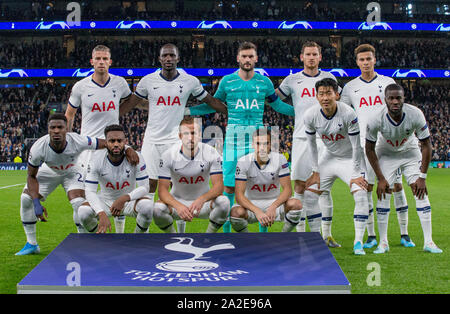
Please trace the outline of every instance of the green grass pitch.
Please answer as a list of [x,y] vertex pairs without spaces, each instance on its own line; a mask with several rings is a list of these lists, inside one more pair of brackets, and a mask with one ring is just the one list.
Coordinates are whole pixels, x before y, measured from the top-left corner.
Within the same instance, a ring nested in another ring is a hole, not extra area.
[[[366,250],[366,256],[353,256],[352,251],[354,234],[353,219],[353,200],[345,184],[338,180],[332,190],[334,205],[334,212],[332,232],[334,237],[344,247],[331,250],[340,266],[352,285],[352,293],[382,293],[386,294],[409,293],[450,293],[450,241],[448,224],[450,223],[450,190],[449,192],[450,171],[446,169],[430,169],[427,181],[432,214],[433,240],[443,250],[443,254],[431,254],[423,252],[423,236],[412,195],[409,186],[406,190],[409,207],[409,234],[416,244],[416,248],[404,248],[400,246],[400,233],[396,215],[392,201],[389,222],[390,253],[378,255],[372,253],[374,249]],[[0,253],[2,264],[0,271],[0,294],[16,294],[16,285],[70,233],[77,232],[72,219],[72,210],[61,186],[43,203],[49,212],[48,223],[38,223],[37,232],[41,253],[37,255],[23,256],[13,255],[22,248],[26,241],[19,215],[20,194],[26,179],[26,171],[0,171],[0,210],[1,214],[0,225]],[[187,224],[186,232],[205,232],[207,221],[196,220]],[[380,266],[379,281],[374,285],[370,279],[374,269],[370,267],[374,263]],[[133,232],[135,224],[134,219],[127,218],[125,232]],[[281,223],[276,223],[268,232],[281,232]],[[150,228],[151,233],[161,232],[153,222]],[[250,232],[258,232],[257,224],[249,226]]]

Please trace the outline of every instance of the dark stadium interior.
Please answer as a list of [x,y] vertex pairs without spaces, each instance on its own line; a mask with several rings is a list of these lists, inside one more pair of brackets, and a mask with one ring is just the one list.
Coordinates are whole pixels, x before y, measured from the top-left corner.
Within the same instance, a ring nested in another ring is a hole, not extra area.
[[[323,60],[320,67],[337,67],[356,68],[353,53],[354,48],[361,43],[371,43],[376,48],[377,68],[432,69],[450,69],[450,47],[447,32],[442,34],[393,32],[336,31],[330,32],[297,30],[290,32],[276,32],[269,30],[241,32],[175,30],[171,32],[91,31],[41,33],[30,31],[0,33],[0,68],[41,68],[90,67],[89,59],[93,47],[99,43],[111,47],[113,67],[159,67],[158,56],[160,45],[169,42],[175,43],[180,51],[180,67],[199,67],[236,68],[235,56],[239,42],[250,40],[258,46],[259,67],[274,68],[301,68],[299,57],[301,45],[307,40],[314,40],[322,46]],[[86,0],[81,2],[83,20],[197,20],[201,19],[258,20],[308,20],[313,21],[364,20],[366,1],[233,1],[183,1],[177,0],[160,2],[150,1],[96,1]],[[76,79],[10,79],[0,80],[0,162],[12,162],[17,155],[26,160],[28,150],[34,140],[46,133],[46,120],[51,110],[64,112],[71,89]],[[406,102],[416,105],[424,111],[432,132],[433,160],[450,161],[448,126],[450,92],[448,79],[402,78],[401,82],[406,91]],[[450,7],[441,1],[416,1],[411,5],[406,1],[380,1],[384,21],[449,23]],[[57,1],[18,1],[6,0],[0,2],[0,21],[45,21],[64,20],[67,14],[65,3]],[[147,119],[147,111],[135,109],[120,120],[127,130],[130,143],[138,149],[141,145]],[[280,150],[289,154],[292,140],[293,119],[269,109],[265,114],[264,122],[271,125],[279,125],[281,130]],[[202,117],[204,126],[214,125],[225,128],[226,116],[217,113]],[[212,95],[215,91],[220,77],[199,78]],[[133,90],[140,77],[126,78]],[[276,88],[283,77],[271,77]],[[80,114],[74,124],[76,132],[80,127]],[[337,78],[341,87],[350,79]]]

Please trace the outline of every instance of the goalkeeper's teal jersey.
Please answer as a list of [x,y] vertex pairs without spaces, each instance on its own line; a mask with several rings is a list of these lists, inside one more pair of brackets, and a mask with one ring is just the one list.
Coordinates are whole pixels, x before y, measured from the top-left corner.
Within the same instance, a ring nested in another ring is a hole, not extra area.
[[259,126],[263,126],[263,118],[265,99],[269,96],[269,101],[277,98],[274,87],[270,79],[256,72],[251,80],[245,81],[241,79],[237,72],[224,76],[220,82],[214,97],[219,99],[227,104],[228,110],[228,125]]

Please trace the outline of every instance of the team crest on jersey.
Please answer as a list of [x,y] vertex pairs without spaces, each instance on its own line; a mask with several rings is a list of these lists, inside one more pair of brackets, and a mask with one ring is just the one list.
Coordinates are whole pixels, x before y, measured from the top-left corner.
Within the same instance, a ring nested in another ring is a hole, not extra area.
[[162,159],[160,159],[159,166],[161,168],[162,168],[164,163]]

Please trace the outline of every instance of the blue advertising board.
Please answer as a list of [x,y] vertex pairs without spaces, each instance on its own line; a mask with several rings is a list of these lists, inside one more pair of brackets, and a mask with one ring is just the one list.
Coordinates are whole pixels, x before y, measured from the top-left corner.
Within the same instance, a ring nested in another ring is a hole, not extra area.
[[71,292],[75,293],[118,292],[174,293],[304,293],[312,292],[321,293],[350,293],[350,284],[319,233],[274,233],[270,233],[161,234],[71,234],[61,243],[17,285],[18,293]]
[[137,20],[135,21],[80,21],[78,24],[67,21],[52,21],[24,22],[16,21],[0,22],[0,31],[34,30],[38,31],[61,30],[65,31],[82,30],[115,30],[119,31],[124,30],[145,30],[150,31],[153,29],[187,29],[216,30],[220,29],[227,30],[252,30],[277,29],[285,31],[302,30],[344,30],[367,31],[408,31],[415,32],[419,31],[442,32],[450,32],[450,24],[438,23],[407,23],[385,22],[372,23],[362,22],[318,21],[228,21],[224,20],[208,21],[153,21]]
[[[4,68],[0,68],[0,79],[23,78],[82,78],[91,75],[95,70],[91,68],[62,68],[54,69],[50,68],[44,69]],[[376,69],[377,73],[387,76],[401,79],[402,78],[450,78],[450,70],[446,69]],[[221,77],[229,74],[237,70],[236,68],[180,68],[180,70],[197,77]],[[160,69],[156,68],[111,68],[109,73],[125,77],[142,77]],[[257,68],[254,70],[265,76],[284,77],[302,70],[298,68]],[[331,73],[337,77],[358,77],[361,73],[359,69],[325,68],[323,70]]]

